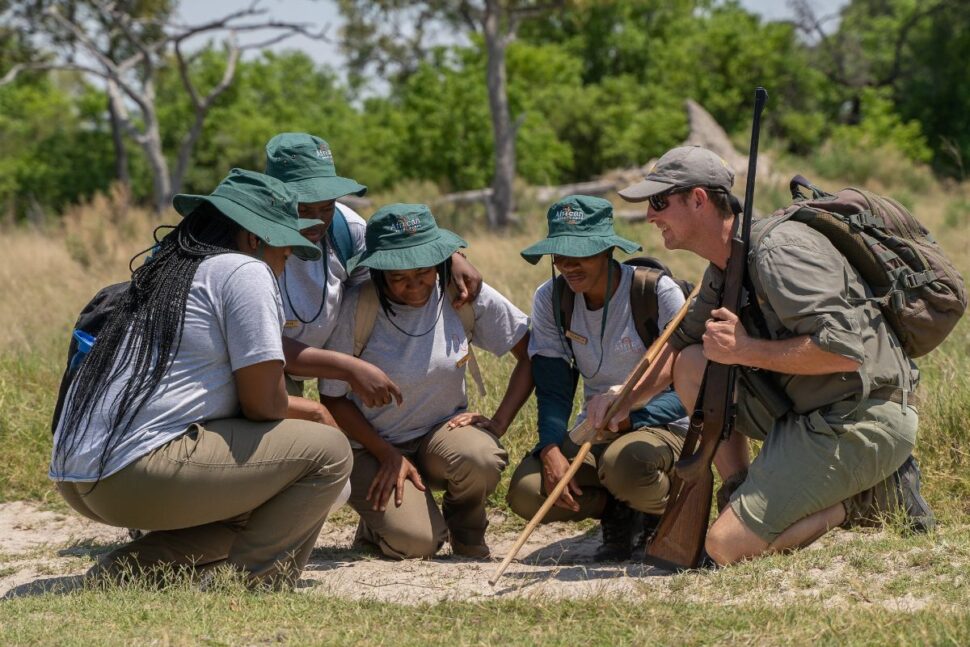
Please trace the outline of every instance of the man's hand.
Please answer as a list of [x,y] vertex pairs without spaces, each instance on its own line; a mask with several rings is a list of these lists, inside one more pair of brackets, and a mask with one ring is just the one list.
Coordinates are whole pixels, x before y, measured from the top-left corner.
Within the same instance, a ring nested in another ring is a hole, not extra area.
[[[622,389],[622,385],[615,385],[603,393],[595,396],[587,401],[586,410],[587,418],[592,426],[597,429],[603,428],[615,434],[621,431],[627,424],[630,414],[631,405],[629,397],[626,403],[622,404],[604,428],[603,423],[608,410]],[[605,436],[602,432],[598,437]]]
[[361,400],[364,405],[370,407],[378,407],[387,405],[396,399],[398,406],[404,401],[399,387],[379,368],[365,361],[357,360],[347,381],[351,389]]
[[381,463],[380,468],[371,483],[365,500],[372,502],[372,510],[382,512],[386,511],[388,501],[392,492],[395,493],[395,506],[399,508],[403,501],[404,486],[405,480],[410,479],[418,490],[425,491],[425,486],[417,469],[398,451],[392,447],[383,456],[378,457]]
[[448,429],[464,426],[474,426],[487,431],[498,438],[500,438],[507,431],[507,427],[495,420],[484,416],[478,413],[466,411],[455,415],[448,423]]
[[[540,456],[543,467],[542,477],[544,486],[547,493],[551,493],[562,479],[569,467],[569,462],[562,453],[558,445],[550,445],[541,450]],[[582,491],[573,477],[563,490],[555,505],[575,512],[579,511],[580,507],[574,496],[582,496]]]
[[724,308],[719,308],[711,312],[711,318],[707,320],[705,331],[702,338],[705,359],[727,365],[743,364],[748,352],[752,340],[747,334],[737,315]]
[[451,255],[452,264],[451,268],[453,281],[459,294],[452,304],[455,309],[472,302],[476,299],[481,290],[483,278],[476,268],[458,251]]

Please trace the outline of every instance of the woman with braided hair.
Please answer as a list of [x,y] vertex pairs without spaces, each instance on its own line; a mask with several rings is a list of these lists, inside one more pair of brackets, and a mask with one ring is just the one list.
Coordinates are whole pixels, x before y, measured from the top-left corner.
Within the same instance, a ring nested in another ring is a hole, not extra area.
[[158,242],[150,260],[136,270],[118,307],[109,317],[73,380],[55,434],[50,475],[69,504],[83,515],[106,524],[146,529],[150,532],[109,554],[92,571],[92,575],[114,579],[163,567],[190,568],[226,563],[246,574],[252,585],[277,586],[293,583],[304,567],[322,524],[348,479],[353,461],[347,440],[337,428],[289,416],[331,420],[323,409],[307,417],[307,407],[288,398],[283,378],[282,307],[276,280],[290,253],[313,259],[320,250],[300,235],[299,229],[316,224],[298,221],[295,195],[280,182],[262,174],[234,169],[209,196],[176,195],[173,206],[185,218]]

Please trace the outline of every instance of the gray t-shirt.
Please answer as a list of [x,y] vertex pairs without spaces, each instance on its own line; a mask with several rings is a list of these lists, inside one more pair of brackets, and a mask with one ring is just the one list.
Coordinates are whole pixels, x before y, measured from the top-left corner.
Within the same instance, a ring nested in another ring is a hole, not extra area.
[[[321,248],[323,260],[305,261],[292,254],[287,261],[284,273],[278,278],[286,320],[282,334],[312,347],[322,348],[334,329],[346,288],[367,280],[370,272],[364,267],[358,268],[352,276],[348,275],[331,244],[329,236],[325,234],[317,244]],[[355,254],[365,250],[365,222],[355,211],[338,202],[337,207],[346,218]]]
[[[188,293],[181,341],[172,363],[156,390],[135,418],[125,436],[110,453],[102,477],[110,476],[155,449],[182,435],[193,422],[239,416],[239,402],[233,372],[244,367],[271,360],[284,361],[281,338],[283,314],[275,276],[266,264],[244,254],[228,253],[206,259],[198,267]],[[97,481],[100,457],[107,442],[113,407],[131,371],[126,371],[110,385],[100,407],[96,406],[87,430],[62,467],[57,457],[64,435],[60,424],[55,433],[50,478],[65,481]],[[69,414],[65,410],[60,419],[61,426]]]
[[[585,345],[573,338],[571,355],[568,342],[560,333],[556,323],[553,305],[553,281],[549,280],[539,286],[534,295],[532,317],[532,331],[529,343],[529,357],[537,355],[571,361],[574,353],[577,367],[583,377],[584,406],[576,422],[584,420],[586,411],[585,402],[615,385],[622,384],[647,351],[636,329],[630,297],[631,284],[635,267],[620,264],[621,274],[619,286],[609,302],[606,325],[602,328],[604,308],[588,310],[583,295],[577,295],[574,302],[570,329],[588,341]],[[683,292],[670,277],[662,276],[657,284],[658,310],[658,325],[662,331],[685,302]],[[687,429],[687,417],[670,424],[681,429]]]
[[[440,290],[436,287],[426,304],[418,308],[395,304],[393,321],[379,308],[372,333],[360,357],[382,369],[401,389],[404,403],[372,408],[364,407],[354,393],[349,396],[384,440],[398,444],[424,435],[467,407],[465,377],[468,343],[462,323],[447,298],[439,300]],[[528,317],[488,284],[483,284],[480,294],[472,304],[475,315],[472,344],[499,356],[510,350],[528,332]],[[353,288],[347,292],[337,327],[327,344],[328,349],[352,354],[356,309],[360,288]],[[339,397],[348,393],[348,385],[342,381],[320,380],[320,392],[326,396]]]

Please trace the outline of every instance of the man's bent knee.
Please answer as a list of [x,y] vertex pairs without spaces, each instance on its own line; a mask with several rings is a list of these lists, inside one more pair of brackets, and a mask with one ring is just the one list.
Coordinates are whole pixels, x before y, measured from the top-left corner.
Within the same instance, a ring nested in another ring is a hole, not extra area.
[[722,513],[708,531],[705,548],[709,556],[722,566],[734,563],[744,559],[761,555],[769,549],[769,544],[762,539],[746,526],[730,506]]

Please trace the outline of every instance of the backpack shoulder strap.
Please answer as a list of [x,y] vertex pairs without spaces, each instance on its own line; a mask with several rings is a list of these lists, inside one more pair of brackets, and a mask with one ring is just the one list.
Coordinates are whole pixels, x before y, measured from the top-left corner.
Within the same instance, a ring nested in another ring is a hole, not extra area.
[[376,287],[371,280],[361,284],[355,311],[354,330],[354,346],[353,353],[354,357],[360,357],[370,337],[374,327],[379,307],[379,302]]
[[[475,318],[474,308],[469,304],[465,304],[455,310],[463,327],[468,343],[468,358],[467,363],[473,379],[479,391],[480,395],[484,397],[486,394],[484,383],[478,363],[473,350],[472,341],[474,336]],[[457,289],[453,283],[449,281],[446,291],[445,297],[448,301],[449,307],[457,297],[458,293]]]
[[335,208],[333,219],[328,230],[328,236],[339,261],[344,268],[346,268],[347,262],[354,254],[354,246],[347,221],[338,204]]
[[575,295],[569,288],[565,278],[561,275],[557,275],[554,280],[552,294],[553,304],[553,312],[561,340],[563,340],[572,355],[572,341],[567,335],[571,327],[571,319],[573,312],[575,300]]
[[668,273],[657,268],[638,266],[634,268],[634,273],[631,283],[630,301],[635,327],[645,347],[649,348],[658,335],[659,320],[659,309],[657,293],[657,286],[660,278]]

